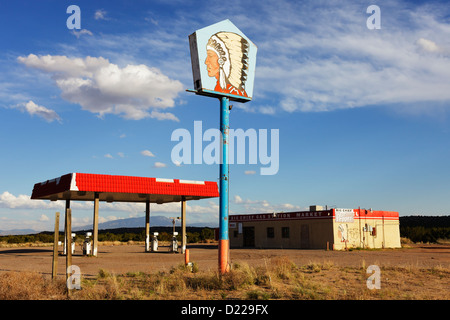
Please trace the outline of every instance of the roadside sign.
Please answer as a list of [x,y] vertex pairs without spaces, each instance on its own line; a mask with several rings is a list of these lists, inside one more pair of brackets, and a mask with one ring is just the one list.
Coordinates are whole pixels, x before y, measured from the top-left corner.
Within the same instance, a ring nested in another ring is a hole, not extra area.
[[189,36],[190,49],[195,93],[202,95],[217,97],[225,96],[232,100],[242,102],[246,102],[251,101],[253,94],[257,47],[228,19],[198,30]]

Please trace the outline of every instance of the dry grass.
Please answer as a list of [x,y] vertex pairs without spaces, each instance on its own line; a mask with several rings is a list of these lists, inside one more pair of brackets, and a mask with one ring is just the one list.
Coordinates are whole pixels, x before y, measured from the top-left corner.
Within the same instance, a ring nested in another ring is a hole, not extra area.
[[46,277],[38,273],[30,272],[7,272],[5,273],[0,273],[0,300],[50,300],[65,299],[66,297],[65,281],[61,280],[53,281],[48,277]]
[[1,242],[0,243],[0,248],[9,248],[36,247],[46,247],[53,246],[53,243],[45,243],[37,241],[33,242],[19,243],[8,243],[3,241]]
[[195,264],[191,269],[181,265],[174,267],[169,272],[113,274],[101,268],[94,279],[81,279],[81,290],[75,290],[67,297],[64,279],[61,277],[54,281],[39,274],[26,272],[14,272],[0,273],[0,299],[60,299],[103,300],[130,299],[137,300],[152,299],[175,300],[182,299],[186,300],[259,299],[294,300],[299,299],[326,300],[347,299],[370,300],[379,299],[383,300],[404,299],[422,300],[427,299],[439,299],[448,300],[450,296],[450,270],[441,266],[425,269],[414,266],[402,267],[387,267],[381,269],[381,289],[369,290],[366,285],[367,278],[365,261],[360,267],[337,267],[330,262],[322,263],[311,262],[299,267],[286,257],[279,257],[272,259],[267,259],[263,267],[252,267],[245,263],[234,264],[230,272],[221,275],[216,271],[200,271]]

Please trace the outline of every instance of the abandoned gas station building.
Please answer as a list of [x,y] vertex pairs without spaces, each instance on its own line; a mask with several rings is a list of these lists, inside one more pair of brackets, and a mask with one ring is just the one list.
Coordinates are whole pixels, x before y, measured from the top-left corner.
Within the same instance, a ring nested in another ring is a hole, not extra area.
[[334,209],[325,210],[320,206],[310,206],[310,211],[256,214],[230,215],[229,220],[229,230],[230,246],[236,248],[243,247],[266,248],[288,248],[344,250],[348,248],[400,248],[399,213],[390,211],[375,211],[371,209]]
[[76,173],[70,173],[57,178],[37,183],[34,186],[31,199],[56,201],[65,200],[66,204],[65,217],[65,234],[71,234],[70,229],[66,230],[67,224],[71,225],[71,212],[70,205],[71,201],[90,201],[94,202],[93,223],[93,255],[97,257],[98,237],[99,207],[99,201],[112,202],[138,202],[146,204],[145,241],[145,251],[150,252],[150,203],[160,204],[174,202],[179,202],[180,206],[182,230],[182,253],[186,248],[187,239],[186,232],[186,201],[218,197],[219,193],[217,182],[157,178],[98,174]]

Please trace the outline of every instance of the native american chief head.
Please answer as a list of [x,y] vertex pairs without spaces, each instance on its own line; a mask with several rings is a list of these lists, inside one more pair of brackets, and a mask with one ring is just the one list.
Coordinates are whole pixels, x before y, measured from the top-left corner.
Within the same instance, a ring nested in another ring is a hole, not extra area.
[[245,83],[247,79],[248,65],[248,57],[249,45],[246,39],[235,33],[227,32],[218,32],[211,36],[206,45],[207,55],[205,62],[209,76],[218,79],[214,90],[219,92],[248,97],[245,88]]

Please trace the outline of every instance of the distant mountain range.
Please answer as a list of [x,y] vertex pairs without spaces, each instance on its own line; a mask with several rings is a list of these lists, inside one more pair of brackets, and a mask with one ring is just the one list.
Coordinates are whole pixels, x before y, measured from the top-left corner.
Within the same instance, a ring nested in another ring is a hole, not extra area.
[[11,230],[0,230],[0,236],[13,235],[18,235],[35,234],[39,232],[32,229],[13,229]]
[[[136,218],[130,218],[120,219],[109,221],[103,223],[99,223],[99,230],[105,229],[128,228],[145,227],[145,217],[138,217]],[[172,226],[172,219],[162,216],[150,216],[150,226]],[[72,228],[73,231],[84,230],[88,230],[93,228],[92,224],[83,226],[77,227]],[[178,221],[176,225],[180,224]]]
[[[128,228],[134,228],[145,227],[145,217],[136,217],[138,218],[133,218],[119,219],[102,223],[99,223],[99,230],[105,229]],[[150,216],[150,226],[168,227],[173,225],[172,219],[162,216]],[[187,223],[187,226],[198,227],[218,227],[218,222],[211,222],[207,223]],[[73,231],[82,230],[87,230],[92,229],[92,225],[87,225],[79,227],[72,228]],[[181,226],[181,220],[176,220],[176,226]]]
[[[136,228],[145,227],[145,217],[138,217],[136,218],[131,218],[119,219],[102,223],[99,223],[99,230],[105,229],[128,228]],[[173,226],[172,219],[162,216],[150,216],[150,227],[169,227]],[[0,230],[0,235],[14,235],[35,234],[41,232],[31,229],[15,229],[13,230]],[[218,227],[218,222],[198,223],[189,223],[188,221],[187,226],[194,227],[208,227],[213,228]],[[74,227],[72,229],[74,232],[82,230],[91,230],[93,225],[84,225],[86,226]],[[176,226],[180,226],[181,224],[180,220],[176,220]]]

